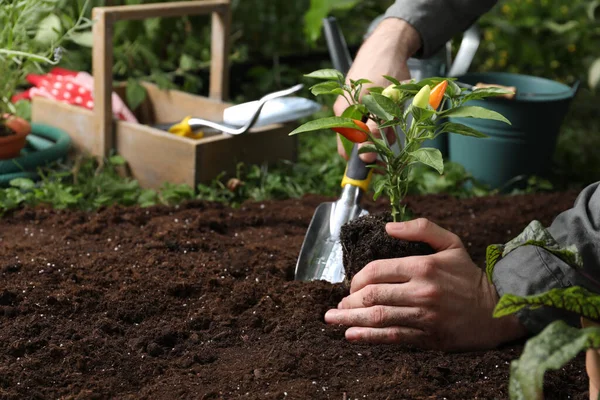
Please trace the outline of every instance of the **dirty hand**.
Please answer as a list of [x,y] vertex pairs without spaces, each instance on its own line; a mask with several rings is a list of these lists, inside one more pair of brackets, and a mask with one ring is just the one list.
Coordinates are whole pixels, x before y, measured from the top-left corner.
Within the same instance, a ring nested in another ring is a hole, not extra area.
[[460,239],[454,234],[425,219],[418,219],[402,223],[391,223],[386,226],[388,234],[399,239],[429,243],[437,253],[427,256],[419,256],[373,261],[353,277],[350,294],[341,301],[337,309],[330,310],[324,315],[327,323],[349,326],[345,334],[347,340],[352,341],[380,343],[408,343],[419,347],[453,351],[459,351],[494,348],[504,342],[517,339],[524,336],[526,332],[515,316],[492,318],[493,310],[498,301],[497,292],[482,270],[473,263]]
[[[406,62],[421,46],[421,40],[419,34],[411,25],[400,19],[388,18],[381,22],[361,47],[347,76],[351,79],[358,79],[365,78],[370,80],[374,86],[387,87],[390,83],[382,75],[392,76],[399,80],[405,80],[411,78]],[[335,115],[340,116],[348,106],[348,102],[341,95],[336,101],[333,108]],[[374,162],[377,158],[375,153],[366,153],[360,155],[364,162]],[[368,121],[368,125],[372,133],[377,137],[381,136],[373,121]],[[395,141],[395,135],[391,129],[386,129],[386,135],[391,144]],[[338,136],[338,153],[347,159],[347,155]],[[368,88],[363,86],[363,92]]]

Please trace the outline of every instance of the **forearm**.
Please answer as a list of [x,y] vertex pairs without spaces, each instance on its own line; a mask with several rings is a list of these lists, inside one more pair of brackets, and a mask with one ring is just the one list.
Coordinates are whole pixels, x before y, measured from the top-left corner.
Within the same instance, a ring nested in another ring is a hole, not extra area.
[[418,32],[422,44],[419,48],[418,55],[423,58],[427,58],[434,54],[449,40],[455,35],[465,30],[471,25],[482,15],[489,10],[496,4],[498,0],[398,0],[387,10],[385,17],[391,19],[400,19],[406,21]]

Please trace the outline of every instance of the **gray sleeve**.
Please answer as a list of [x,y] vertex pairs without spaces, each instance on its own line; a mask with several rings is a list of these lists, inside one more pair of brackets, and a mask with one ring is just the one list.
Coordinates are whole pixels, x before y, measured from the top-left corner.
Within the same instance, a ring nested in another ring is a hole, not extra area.
[[[523,246],[509,253],[494,266],[493,281],[500,296],[507,293],[523,296],[537,294],[556,288],[563,288],[578,285],[593,291],[600,290],[598,283],[600,279],[600,187],[598,182],[587,187],[580,193],[573,207],[557,216],[548,230],[561,246],[575,245],[583,258],[583,273],[576,273],[574,269],[554,255],[537,246]],[[522,310],[516,315],[531,334],[537,333],[554,320],[561,319],[574,326],[579,326],[579,317],[571,313],[547,307],[532,310]]]
[[427,58],[434,54],[449,40],[456,34],[466,30],[483,14],[488,11],[496,4],[498,0],[396,0],[394,4],[389,7],[385,15],[386,19],[392,17],[403,19],[414,27],[420,35],[423,45],[415,56]]

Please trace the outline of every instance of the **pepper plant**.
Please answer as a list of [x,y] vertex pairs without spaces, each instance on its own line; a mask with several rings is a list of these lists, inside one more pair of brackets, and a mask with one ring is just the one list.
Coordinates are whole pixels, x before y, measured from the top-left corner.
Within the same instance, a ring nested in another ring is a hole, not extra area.
[[[392,221],[405,220],[405,211],[401,203],[408,190],[409,176],[412,167],[420,163],[430,166],[442,174],[444,166],[441,152],[435,148],[422,147],[423,143],[447,132],[480,138],[486,135],[455,120],[455,118],[475,118],[495,120],[510,124],[506,118],[497,112],[481,107],[467,105],[467,101],[512,93],[505,89],[494,87],[471,89],[461,88],[453,79],[434,77],[419,81],[401,82],[389,76],[384,76],[391,84],[387,87],[370,87],[365,95],[361,95],[363,86],[372,83],[365,79],[347,81],[342,73],[334,69],[321,69],[305,76],[323,81],[311,87],[313,95],[341,95],[348,101],[348,107],[341,116],[323,118],[304,123],[289,135],[319,130],[330,129],[341,135],[346,144],[369,142],[361,146],[359,153],[376,152],[383,163],[369,165],[371,169],[379,170],[384,176],[374,184],[374,200],[384,193],[390,198]],[[395,152],[383,131],[393,128],[400,150]],[[373,135],[364,122],[370,119],[376,123],[380,135]],[[405,133],[403,139],[399,133],[398,129]]]

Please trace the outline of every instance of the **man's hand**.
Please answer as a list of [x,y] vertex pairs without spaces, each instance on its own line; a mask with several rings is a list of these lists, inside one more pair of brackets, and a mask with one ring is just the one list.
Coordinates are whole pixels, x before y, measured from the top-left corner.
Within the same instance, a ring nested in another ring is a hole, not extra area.
[[527,332],[514,315],[497,319],[492,317],[493,310],[498,301],[498,296],[494,287],[488,280],[484,272],[473,263],[459,238],[454,234],[425,219],[418,219],[408,222],[387,224],[387,233],[399,239],[429,243],[437,253],[429,256],[419,256],[375,261],[369,264],[352,279],[350,294],[340,302],[337,309],[330,310],[324,315],[327,323],[349,326],[345,334],[349,341],[380,343],[408,343],[419,347],[455,351],[493,348],[504,342],[517,339],[524,336]]
[[[365,78],[373,82],[373,86],[387,87],[390,83],[382,75],[388,75],[400,80],[410,79],[410,73],[407,66],[407,60],[421,47],[421,40],[417,31],[408,23],[400,19],[389,18],[382,21],[361,47],[348,74],[348,78],[355,80]],[[348,106],[348,102],[341,95],[336,101],[333,108],[335,115],[340,116]],[[376,153],[367,153],[360,156],[366,163],[374,162],[376,158]],[[368,125],[375,136],[381,136],[373,121],[368,121]],[[344,158],[348,158],[338,136],[338,151]],[[386,135],[391,144],[395,141],[395,135],[389,128]],[[363,87],[363,91],[369,88]]]

